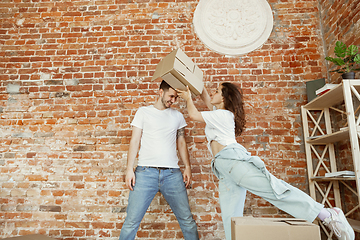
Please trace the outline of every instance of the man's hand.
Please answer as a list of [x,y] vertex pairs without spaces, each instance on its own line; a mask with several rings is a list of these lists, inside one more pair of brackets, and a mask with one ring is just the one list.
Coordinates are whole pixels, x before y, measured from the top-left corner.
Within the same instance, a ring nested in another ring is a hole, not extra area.
[[185,168],[183,175],[183,180],[186,185],[185,185],[187,189],[190,185],[191,187],[191,176],[192,178],[191,167],[189,166]]
[[133,186],[135,186],[135,175],[133,171],[134,170],[127,170],[127,171],[125,179],[126,185],[132,192],[133,190]]

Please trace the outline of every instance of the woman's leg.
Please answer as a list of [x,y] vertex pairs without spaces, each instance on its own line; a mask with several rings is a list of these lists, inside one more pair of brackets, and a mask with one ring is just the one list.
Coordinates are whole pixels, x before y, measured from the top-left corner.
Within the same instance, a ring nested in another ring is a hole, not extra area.
[[244,206],[246,195],[246,189],[235,184],[230,178],[225,176],[220,173],[219,178],[220,176],[219,183],[219,197],[221,212],[222,219],[224,227],[226,238],[227,240],[231,240],[231,217],[243,217]]
[[[280,209],[297,218],[305,219],[311,223],[317,216],[322,217],[320,213],[324,211],[323,205],[317,202],[308,195],[302,191],[281,180],[277,179],[266,170],[263,162],[256,161],[255,163],[244,161],[239,161],[220,159],[216,159],[215,164],[216,170],[220,173],[232,179],[234,183],[245,188],[254,194],[261,197]],[[329,227],[336,235],[339,239],[354,240],[354,232],[341,210],[337,208],[333,208],[325,210],[330,212],[323,221],[325,225]],[[288,189],[284,192],[275,194],[274,188],[281,189]]]
[[234,183],[248,190],[254,194],[266,200],[275,206],[297,218],[307,219],[311,223],[317,216],[323,207],[323,205],[317,202],[304,192],[282,181],[281,184],[284,184],[289,190],[279,199],[274,192],[269,180],[263,171],[250,162],[244,161],[239,161],[220,159],[216,159],[215,166],[218,171],[225,176],[232,179]]

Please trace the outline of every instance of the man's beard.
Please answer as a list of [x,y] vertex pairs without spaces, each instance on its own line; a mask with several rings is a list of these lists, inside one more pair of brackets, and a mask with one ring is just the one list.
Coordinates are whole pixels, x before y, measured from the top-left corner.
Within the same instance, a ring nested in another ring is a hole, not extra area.
[[[172,104],[170,104],[172,103],[168,101],[168,102],[163,99],[165,98],[161,98],[161,101],[164,107],[166,108],[170,108]],[[166,104],[169,103],[169,106]]]

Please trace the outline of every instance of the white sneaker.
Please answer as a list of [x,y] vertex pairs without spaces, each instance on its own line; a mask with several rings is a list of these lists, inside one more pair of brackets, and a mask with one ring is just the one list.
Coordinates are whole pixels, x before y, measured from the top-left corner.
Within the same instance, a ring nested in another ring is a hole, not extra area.
[[342,210],[338,208],[334,207],[336,208],[329,208],[325,209],[330,213],[331,216],[323,220],[324,225],[328,227],[331,231],[333,231],[339,240],[354,240],[355,238],[355,234],[352,228],[348,222]]

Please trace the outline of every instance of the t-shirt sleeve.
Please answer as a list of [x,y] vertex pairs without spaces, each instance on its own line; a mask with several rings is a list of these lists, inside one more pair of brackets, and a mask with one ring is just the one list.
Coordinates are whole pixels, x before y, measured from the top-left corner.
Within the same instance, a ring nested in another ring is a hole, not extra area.
[[133,121],[131,122],[131,126],[134,126],[138,128],[143,129],[143,124],[144,112],[142,108],[139,108],[134,117]]
[[179,125],[178,129],[180,129],[186,126],[187,126],[187,124],[182,114],[179,112]]

